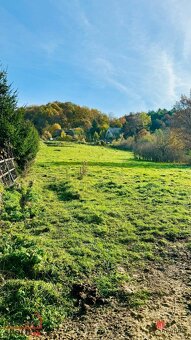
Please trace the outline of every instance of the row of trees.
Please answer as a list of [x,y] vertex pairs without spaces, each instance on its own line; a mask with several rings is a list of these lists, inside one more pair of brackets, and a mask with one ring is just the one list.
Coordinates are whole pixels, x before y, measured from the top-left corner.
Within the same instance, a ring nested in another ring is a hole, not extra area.
[[17,108],[17,93],[13,91],[7,81],[7,74],[5,70],[0,70],[0,148],[4,149],[11,146],[15,157],[20,168],[24,169],[27,164],[34,159],[38,150],[38,146],[39,138],[38,133],[33,124],[25,118],[25,110]]

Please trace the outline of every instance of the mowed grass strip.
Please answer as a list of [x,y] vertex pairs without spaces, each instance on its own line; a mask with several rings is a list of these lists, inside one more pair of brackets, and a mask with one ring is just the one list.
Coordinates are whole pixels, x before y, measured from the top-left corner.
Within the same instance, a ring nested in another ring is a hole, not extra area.
[[[39,313],[43,314],[44,328],[52,329],[61,316],[69,314],[76,310],[70,292],[73,284],[79,282],[97,285],[100,295],[107,297],[113,295],[117,297],[124,296],[123,288],[131,279],[132,268],[143,268],[150,261],[161,261],[168,252],[168,247],[174,245],[178,242],[189,244],[191,219],[191,183],[190,179],[191,171],[190,167],[173,164],[163,164],[138,161],[134,160],[132,153],[104,147],[63,143],[62,146],[49,146],[42,144],[35,163],[28,174],[17,187],[4,191],[1,209],[1,222],[3,237],[1,252],[2,276],[5,284],[1,286],[2,314],[1,323],[12,322],[23,322],[28,315],[34,313],[37,308]],[[13,307],[12,294],[14,282],[20,311]],[[38,293],[40,289],[48,295],[47,301]],[[6,307],[10,311],[5,315]],[[10,288],[10,296],[6,295]],[[14,262],[20,269],[15,268]]]

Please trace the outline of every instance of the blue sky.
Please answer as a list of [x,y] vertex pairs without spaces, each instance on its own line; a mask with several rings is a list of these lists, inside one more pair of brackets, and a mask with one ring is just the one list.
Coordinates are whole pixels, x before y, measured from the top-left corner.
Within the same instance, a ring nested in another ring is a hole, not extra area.
[[191,87],[191,0],[185,0],[22,0],[0,0],[0,60],[4,68],[8,67],[8,79],[18,91],[19,105],[44,104],[53,100],[70,101],[78,104],[97,108],[106,113],[112,113],[117,116],[130,112],[144,111],[166,107],[170,109],[182,93],[188,95]]

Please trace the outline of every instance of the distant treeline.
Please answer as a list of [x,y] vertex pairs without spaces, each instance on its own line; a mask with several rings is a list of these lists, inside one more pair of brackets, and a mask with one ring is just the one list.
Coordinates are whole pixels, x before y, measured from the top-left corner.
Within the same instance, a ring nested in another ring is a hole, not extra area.
[[171,110],[161,109],[155,111],[131,113],[118,118],[110,117],[99,110],[77,105],[70,102],[57,102],[49,103],[45,105],[24,107],[25,119],[32,121],[42,138],[46,139],[69,140],[73,141],[103,143],[110,142],[114,146],[134,151],[135,157],[147,160],[162,161],[181,161],[185,160],[191,147],[190,138],[190,132],[189,128],[191,119],[191,99],[183,95],[180,100]]
[[93,140],[95,132],[96,134],[96,139],[104,140],[106,130],[116,128],[120,129],[120,133],[126,138],[133,136],[143,129],[147,129],[148,131],[153,132],[158,129],[169,127],[172,116],[175,110],[168,111],[165,109],[160,109],[157,111],[134,113],[129,114],[119,118],[112,118],[96,109],[91,109],[87,107],[77,105],[70,102],[60,103],[62,102],[53,102],[45,105],[35,106],[30,106],[25,108],[25,115],[26,119],[32,121],[40,135],[48,138],[52,135],[54,135],[55,130],[62,130],[66,132],[73,130],[74,134],[83,136],[86,140]]

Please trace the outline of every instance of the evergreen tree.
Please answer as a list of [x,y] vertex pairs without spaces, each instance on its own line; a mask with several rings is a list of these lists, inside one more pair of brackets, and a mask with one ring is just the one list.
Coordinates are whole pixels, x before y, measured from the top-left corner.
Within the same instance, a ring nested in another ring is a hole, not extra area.
[[0,147],[4,147],[6,143],[11,142],[12,137],[14,133],[14,128],[13,123],[15,119],[14,115],[16,108],[17,103],[17,99],[16,92],[11,91],[11,86],[7,84],[7,75],[5,71],[0,71]]
[[0,70],[0,147],[4,148],[6,145],[10,145],[13,149],[13,153],[19,166],[22,168],[24,168],[28,162],[32,160],[36,155],[38,148],[39,139],[38,134],[32,123],[25,120],[24,115],[24,110],[22,109],[17,110],[17,95],[16,91],[13,91],[7,81],[7,74],[5,70]]

